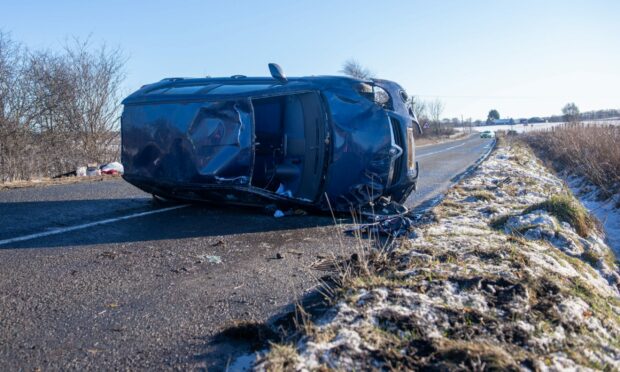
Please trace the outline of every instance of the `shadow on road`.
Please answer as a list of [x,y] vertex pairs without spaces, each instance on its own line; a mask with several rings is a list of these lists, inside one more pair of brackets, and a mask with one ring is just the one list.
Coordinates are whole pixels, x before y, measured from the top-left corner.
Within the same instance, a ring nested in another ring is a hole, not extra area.
[[[212,336],[206,336],[202,339],[204,348],[202,352],[193,356],[193,362],[203,367],[207,370],[236,370],[234,364],[240,356],[254,360],[257,352],[265,354],[271,343],[287,343],[287,339],[294,335],[303,325],[304,320],[314,322],[330,309],[329,303],[324,294],[315,288],[296,301],[285,306],[278,312],[264,322],[244,321],[230,322],[224,329]],[[303,315],[299,311],[298,306],[304,311]]]
[[[207,205],[191,205],[183,208],[62,233],[34,239],[0,245],[0,249],[60,247],[98,244],[121,243],[194,238],[297,229],[330,225],[334,223],[331,217],[320,215],[292,216],[277,218],[257,208],[227,207]],[[150,199],[139,198],[137,199],[114,199],[0,203],[0,240],[40,233],[118,217],[169,207],[171,205],[155,206]]]

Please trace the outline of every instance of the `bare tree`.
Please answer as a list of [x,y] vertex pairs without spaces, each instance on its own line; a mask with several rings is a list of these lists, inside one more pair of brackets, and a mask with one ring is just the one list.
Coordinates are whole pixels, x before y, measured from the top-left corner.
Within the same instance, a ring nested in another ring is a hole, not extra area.
[[91,50],[88,40],[83,42],[76,39],[73,44],[65,47],[65,60],[73,85],[70,92],[73,97],[64,114],[69,120],[72,132],[77,135],[77,143],[81,150],[83,158],[89,161],[100,162],[113,160],[110,151],[110,146],[118,135],[120,108],[120,86],[125,76],[123,70],[125,60],[119,49],[110,49],[103,45],[97,49]]
[[22,45],[11,40],[8,34],[0,32],[0,181],[28,178],[30,173],[28,158],[31,156],[32,138],[32,125],[35,114],[32,103],[32,97],[28,82],[24,77],[28,64],[27,51]]
[[353,59],[349,59],[343,63],[342,68],[340,72],[352,77],[364,80],[367,80],[375,77],[375,75],[372,71],[365,67],[360,64],[357,60]]
[[50,176],[74,170],[76,166],[90,162],[105,162],[118,159],[119,153],[119,143],[120,85],[124,78],[123,67],[125,61],[119,50],[111,50],[105,47],[91,48],[89,42],[76,40],[59,53],[44,52],[30,52],[4,34],[0,33],[0,181],[27,179],[33,176]]
[[428,103],[428,111],[431,119],[435,128],[437,134],[439,134],[441,130],[441,123],[440,118],[444,110],[444,104],[440,99],[436,99]]
[[74,98],[72,77],[64,58],[62,55],[56,55],[47,51],[43,52],[32,53],[30,57],[30,64],[26,77],[31,83],[34,97],[33,104],[36,110],[37,114],[34,120],[35,132],[39,142],[45,144],[45,156],[41,157],[40,167],[48,176],[66,172],[74,167],[79,160],[76,149],[75,132],[72,130],[66,108],[71,105]]
[[576,104],[571,102],[572,103],[568,103],[562,108],[562,112],[564,116],[565,121],[571,123],[575,123],[579,121],[580,116],[580,112]]

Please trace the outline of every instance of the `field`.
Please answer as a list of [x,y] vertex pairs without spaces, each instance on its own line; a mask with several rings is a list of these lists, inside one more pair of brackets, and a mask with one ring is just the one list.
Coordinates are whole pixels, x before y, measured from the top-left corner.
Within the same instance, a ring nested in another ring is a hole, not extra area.
[[[510,130],[514,130],[520,133],[534,132],[539,131],[547,131],[557,127],[561,127],[566,125],[568,123],[562,122],[557,122],[553,123],[542,123],[526,125],[521,124],[509,125],[500,125],[480,126],[476,126],[472,127],[473,130],[481,132],[488,130],[495,131]],[[620,119],[612,119],[614,120],[594,121],[590,121],[584,122],[584,124],[594,126],[605,126],[609,125],[620,126]],[[468,130],[468,127],[463,129]]]

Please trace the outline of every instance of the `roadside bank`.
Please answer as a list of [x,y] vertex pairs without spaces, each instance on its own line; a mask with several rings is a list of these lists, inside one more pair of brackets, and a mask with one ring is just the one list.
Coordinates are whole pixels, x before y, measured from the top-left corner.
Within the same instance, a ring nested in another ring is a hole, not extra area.
[[561,180],[550,172],[524,145],[503,143],[478,169],[448,192],[442,203],[435,207],[415,230],[413,238],[401,240],[388,251],[367,251],[365,256],[343,266],[335,274],[339,285],[328,288],[333,307],[319,318],[305,321],[299,333],[262,354],[255,368],[261,370],[367,369],[482,368],[545,370],[583,367],[620,369],[620,278],[618,265],[597,224]]

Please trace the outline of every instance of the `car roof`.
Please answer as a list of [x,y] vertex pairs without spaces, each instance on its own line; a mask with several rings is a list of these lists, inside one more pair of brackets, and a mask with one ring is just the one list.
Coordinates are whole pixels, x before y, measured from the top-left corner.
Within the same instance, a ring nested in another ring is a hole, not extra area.
[[249,96],[262,96],[280,94],[284,94],[291,91],[318,90],[334,87],[339,87],[351,89],[361,83],[372,83],[372,80],[363,80],[342,76],[323,76],[293,77],[283,81],[270,77],[248,77],[240,75],[230,77],[202,78],[166,78],[156,83],[145,85],[122,101],[124,105],[133,104],[198,99],[222,99]]

